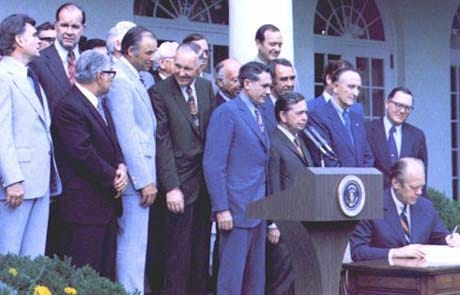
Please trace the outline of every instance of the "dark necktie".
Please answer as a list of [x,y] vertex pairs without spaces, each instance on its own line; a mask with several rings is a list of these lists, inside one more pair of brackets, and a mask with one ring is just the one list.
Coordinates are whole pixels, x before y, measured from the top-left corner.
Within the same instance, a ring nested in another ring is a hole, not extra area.
[[262,133],[264,133],[265,130],[263,122],[262,117],[259,110],[257,108],[255,111],[256,120],[259,127]]
[[142,76],[140,76],[139,79],[143,86],[145,87],[146,86],[145,83],[144,78],[143,80]]
[[67,58],[68,66],[67,71],[68,69],[68,76],[69,82],[73,85],[75,82],[75,69],[76,63],[75,58],[75,54],[72,49],[71,51],[69,51]]
[[193,95],[193,91],[191,87],[189,85],[186,90],[188,97],[187,102],[189,107],[190,113],[192,117],[194,126],[197,127],[199,127],[199,122],[198,111],[196,103]]
[[351,125],[350,118],[350,114],[348,109],[347,109],[343,111],[342,115],[344,120],[344,124],[351,142],[352,146],[354,146],[354,139],[352,130]]
[[38,79],[38,78],[32,70],[33,69],[28,68],[27,73],[28,77],[29,77],[32,79],[34,87],[34,90],[43,108],[43,98],[41,92],[40,85]]
[[407,204],[405,204],[403,209],[401,212],[400,217],[401,225],[403,229],[406,241],[409,243],[410,243],[410,230],[408,221],[406,213],[407,208]]
[[396,143],[394,137],[394,135],[396,131],[395,126],[392,126],[389,131],[388,142],[387,140],[388,145],[388,149],[389,149],[391,165],[393,165],[398,159],[398,153]]
[[107,120],[105,114],[105,112],[103,106],[103,102],[104,98],[98,98],[97,105],[96,110],[97,108],[98,113],[100,114],[102,118],[105,123],[106,127],[107,125]]
[[295,137],[294,142],[297,152],[302,159],[305,160],[305,157],[303,151],[301,147],[301,144],[298,138],[299,137]]

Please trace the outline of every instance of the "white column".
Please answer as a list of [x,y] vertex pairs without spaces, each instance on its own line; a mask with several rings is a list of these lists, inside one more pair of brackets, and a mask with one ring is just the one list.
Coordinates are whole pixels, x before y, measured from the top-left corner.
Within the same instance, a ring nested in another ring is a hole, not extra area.
[[253,60],[257,54],[257,48],[255,44],[255,34],[258,28],[264,24],[272,24],[279,28],[283,37],[283,44],[280,56],[286,58],[294,63],[293,24],[292,0],[229,0],[229,56],[238,60],[243,64]]

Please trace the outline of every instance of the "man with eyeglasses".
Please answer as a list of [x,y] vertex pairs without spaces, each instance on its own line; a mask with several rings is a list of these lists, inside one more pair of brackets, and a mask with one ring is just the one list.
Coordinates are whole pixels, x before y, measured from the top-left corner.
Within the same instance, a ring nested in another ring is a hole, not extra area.
[[358,223],[350,239],[351,254],[354,261],[382,259],[389,259],[390,263],[396,258],[415,258],[423,261],[426,255],[422,244],[431,244],[448,245],[454,247],[460,247],[460,235],[456,233],[451,234],[446,229],[431,202],[426,198],[421,197],[425,181],[424,162],[414,158],[401,158],[395,162],[390,171],[391,187],[385,190],[383,203],[384,211],[383,219],[363,220]]
[[116,136],[112,118],[105,105],[104,98],[112,82],[116,72],[112,70],[108,56],[95,50],[88,50],[82,54],[77,63],[75,72],[76,82],[69,92],[56,105],[56,111],[52,126],[52,133],[55,141],[58,164],[62,177],[64,190],[58,201],[58,212],[62,219],[59,245],[61,253],[72,258],[72,264],[81,267],[88,264],[102,275],[115,281],[115,268],[117,225],[117,218],[121,213],[121,202],[119,197],[128,185],[127,167],[123,163],[123,159]]
[[412,157],[420,159],[424,163],[426,171],[428,164],[428,157],[425,136],[423,131],[407,122],[409,116],[414,107],[414,99],[410,90],[404,87],[396,87],[390,93],[388,97],[385,101],[385,116],[381,119],[365,123],[368,141],[375,158],[374,166],[384,174],[384,188],[390,187],[390,169],[393,163],[398,159],[402,157]]
[[213,75],[207,72],[208,65],[210,58],[211,53],[212,55],[212,50],[209,46],[209,44],[205,36],[199,33],[191,33],[183,39],[182,43],[193,43],[199,46],[200,50],[199,54],[200,70],[199,76],[212,82],[214,92],[217,92]]
[[49,46],[53,45],[56,38],[56,32],[54,24],[50,22],[45,22],[36,27],[38,36],[41,42],[40,45],[40,50],[42,50],[49,47]]

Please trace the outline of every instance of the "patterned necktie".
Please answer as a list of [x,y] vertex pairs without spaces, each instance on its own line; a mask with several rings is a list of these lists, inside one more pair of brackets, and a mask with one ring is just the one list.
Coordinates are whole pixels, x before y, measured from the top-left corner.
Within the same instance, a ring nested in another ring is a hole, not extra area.
[[69,82],[73,85],[75,82],[75,67],[76,63],[75,58],[75,54],[72,49],[72,51],[69,51],[67,58],[68,66],[67,71],[68,69],[68,74]]
[[301,147],[301,144],[298,138],[299,137],[295,137],[294,142],[297,152],[302,159],[305,160],[305,157],[303,151]]
[[40,85],[38,79],[38,78],[32,70],[33,69],[28,68],[27,73],[28,77],[29,77],[32,79],[34,87],[34,90],[43,108],[43,98],[41,92]]
[[351,142],[352,146],[354,146],[354,139],[351,126],[350,118],[350,114],[348,109],[347,109],[343,111],[342,115],[344,120],[344,124]]
[[194,126],[197,127],[199,127],[199,122],[198,111],[196,103],[193,95],[193,91],[191,87],[189,85],[186,89],[186,92],[188,96],[188,98],[187,102],[189,107],[190,113],[192,117]]
[[105,112],[103,106],[103,99],[105,98],[98,98],[97,106],[96,108],[98,112],[102,118],[105,123],[106,127],[108,125],[107,122],[106,115],[105,117]]
[[259,110],[257,108],[255,111],[256,120],[259,127],[262,133],[266,132],[265,131],[264,125],[263,122],[262,117]]
[[401,212],[400,217],[401,225],[403,229],[406,241],[409,243],[410,243],[410,232],[409,225],[406,213],[407,205],[408,204],[405,204],[403,209]]
[[398,153],[396,143],[394,137],[394,135],[396,131],[395,126],[392,126],[389,131],[388,141],[387,142],[390,155],[391,165],[393,165],[398,159]]

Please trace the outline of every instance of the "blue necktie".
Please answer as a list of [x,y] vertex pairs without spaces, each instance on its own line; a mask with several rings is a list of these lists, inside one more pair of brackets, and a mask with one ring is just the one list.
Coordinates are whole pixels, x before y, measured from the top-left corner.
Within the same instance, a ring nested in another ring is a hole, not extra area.
[[351,125],[350,118],[350,114],[348,109],[347,109],[343,111],[342,115],[344,120],[344,124],[347,131],[348,135],[350,139],[351,145],[354,146],[354,139],[352,130]]
[[393,165],[398,159],[398,153],[396,143],[394,138],[394,134],[396,131],[395,126],[392,126],[389,131],[388,142],[388,149],[389,149],[391,165]]
[[105,112],[103,106],[103,99],[105,98],[98,98],[97,106],[96,108],[98,112],[101,116],[101,117],[105,123],[107,127],[108,123],[107,125],[107,120],[105,114]]
[[29,68],[27,70],[27,76],[31,78],[33,82],[34,90],[43,108],[43,98],[41,92],[40,86],[38,78],[34,72]]
[[264,125],[263,122],[262,117],[259,110],[257,108],[255,111],[256,120],[259,127],[262,133],[266,132],[265,131]]

